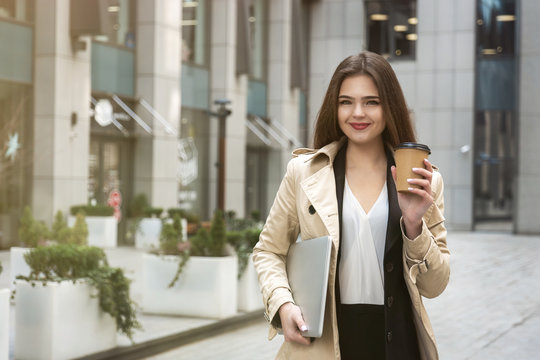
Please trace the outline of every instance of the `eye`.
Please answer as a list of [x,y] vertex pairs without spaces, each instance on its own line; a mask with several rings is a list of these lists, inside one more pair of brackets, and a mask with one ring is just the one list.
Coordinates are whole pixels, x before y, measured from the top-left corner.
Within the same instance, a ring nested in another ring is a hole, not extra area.
[[380,101],[376,100],[370,100],[366,101],[365,105],[368,106],[376,106],[380,104]]
[[351,105],[352,103],[351,101],[347,99],[342,99],[344,100],[340,100],[339,103],[341,105]]

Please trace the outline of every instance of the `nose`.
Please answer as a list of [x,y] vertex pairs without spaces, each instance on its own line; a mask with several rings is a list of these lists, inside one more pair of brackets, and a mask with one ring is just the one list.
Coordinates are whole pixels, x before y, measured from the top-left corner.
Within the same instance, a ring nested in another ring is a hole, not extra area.
[[361,117],[364,116],[364,110],[362,104],[359,102],[354,105],[353,114],[353,116],[357,117]]

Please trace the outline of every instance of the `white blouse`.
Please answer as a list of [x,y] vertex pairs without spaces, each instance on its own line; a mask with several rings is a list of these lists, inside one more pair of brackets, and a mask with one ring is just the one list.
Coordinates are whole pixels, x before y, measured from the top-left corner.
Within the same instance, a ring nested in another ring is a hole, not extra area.
[[339,275],[341,302],[345,304],[369,304],[384,305],[384,282],[383,265],[389,206],[388,203],[387,184],[385,183],[378,198],[368,213],[366,213],[354,195],[345,178],[345,188],[343,198],[343,207],[341,245],[341,255],[339,267]]

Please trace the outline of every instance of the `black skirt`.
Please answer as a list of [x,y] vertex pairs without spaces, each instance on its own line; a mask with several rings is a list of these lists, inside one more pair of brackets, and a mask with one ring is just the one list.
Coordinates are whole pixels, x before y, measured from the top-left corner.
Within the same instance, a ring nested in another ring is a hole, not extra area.
[[338,322],[341,357],[344,360],[360,360],[364,359],[375,360],[385,360],[385,314],[383,305],[363,304],[341,304],[341,312],[340,321]]

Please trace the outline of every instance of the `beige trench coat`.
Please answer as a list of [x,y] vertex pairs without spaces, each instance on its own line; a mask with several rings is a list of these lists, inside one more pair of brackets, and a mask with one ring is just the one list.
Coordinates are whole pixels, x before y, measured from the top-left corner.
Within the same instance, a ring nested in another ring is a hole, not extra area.
[[[253,251],[253,259],[258,275],[265,307],[265,316],[270,322],[269,340],[276,336],[280,324],[278,310],[281,305],[287,302],[294,302],[287,279],[285,266],[286,256],[290,245],[295,242],[300,232],[302,239],[310,239],[329,234],[333,239],[323,335],[307,346],[294,343],[284,342],[276,358],[281,359],[302,359],[317,360],[340,359],[335,297],[335,281],[340,234],[333,164],[334,158],[346,139],[334,142],[318,150],[300,149],[295,151],[283,179],[259,240]],[[415,240],[408,239],[402,232],[403,242],[403,261],[405,281],[410,294],[420,351],[422,359],[438,359],[436,344],[431,325],[421,297],[433,298],[442,293],[448,283],[450,270],[443,213],[444,206],[442,176],[435,170],[432,181],[432,191],[434,195],[434,203],[424,215],[422,233]],[[316,216],[309,214],[308,209],[312,205],[317,211]]]

